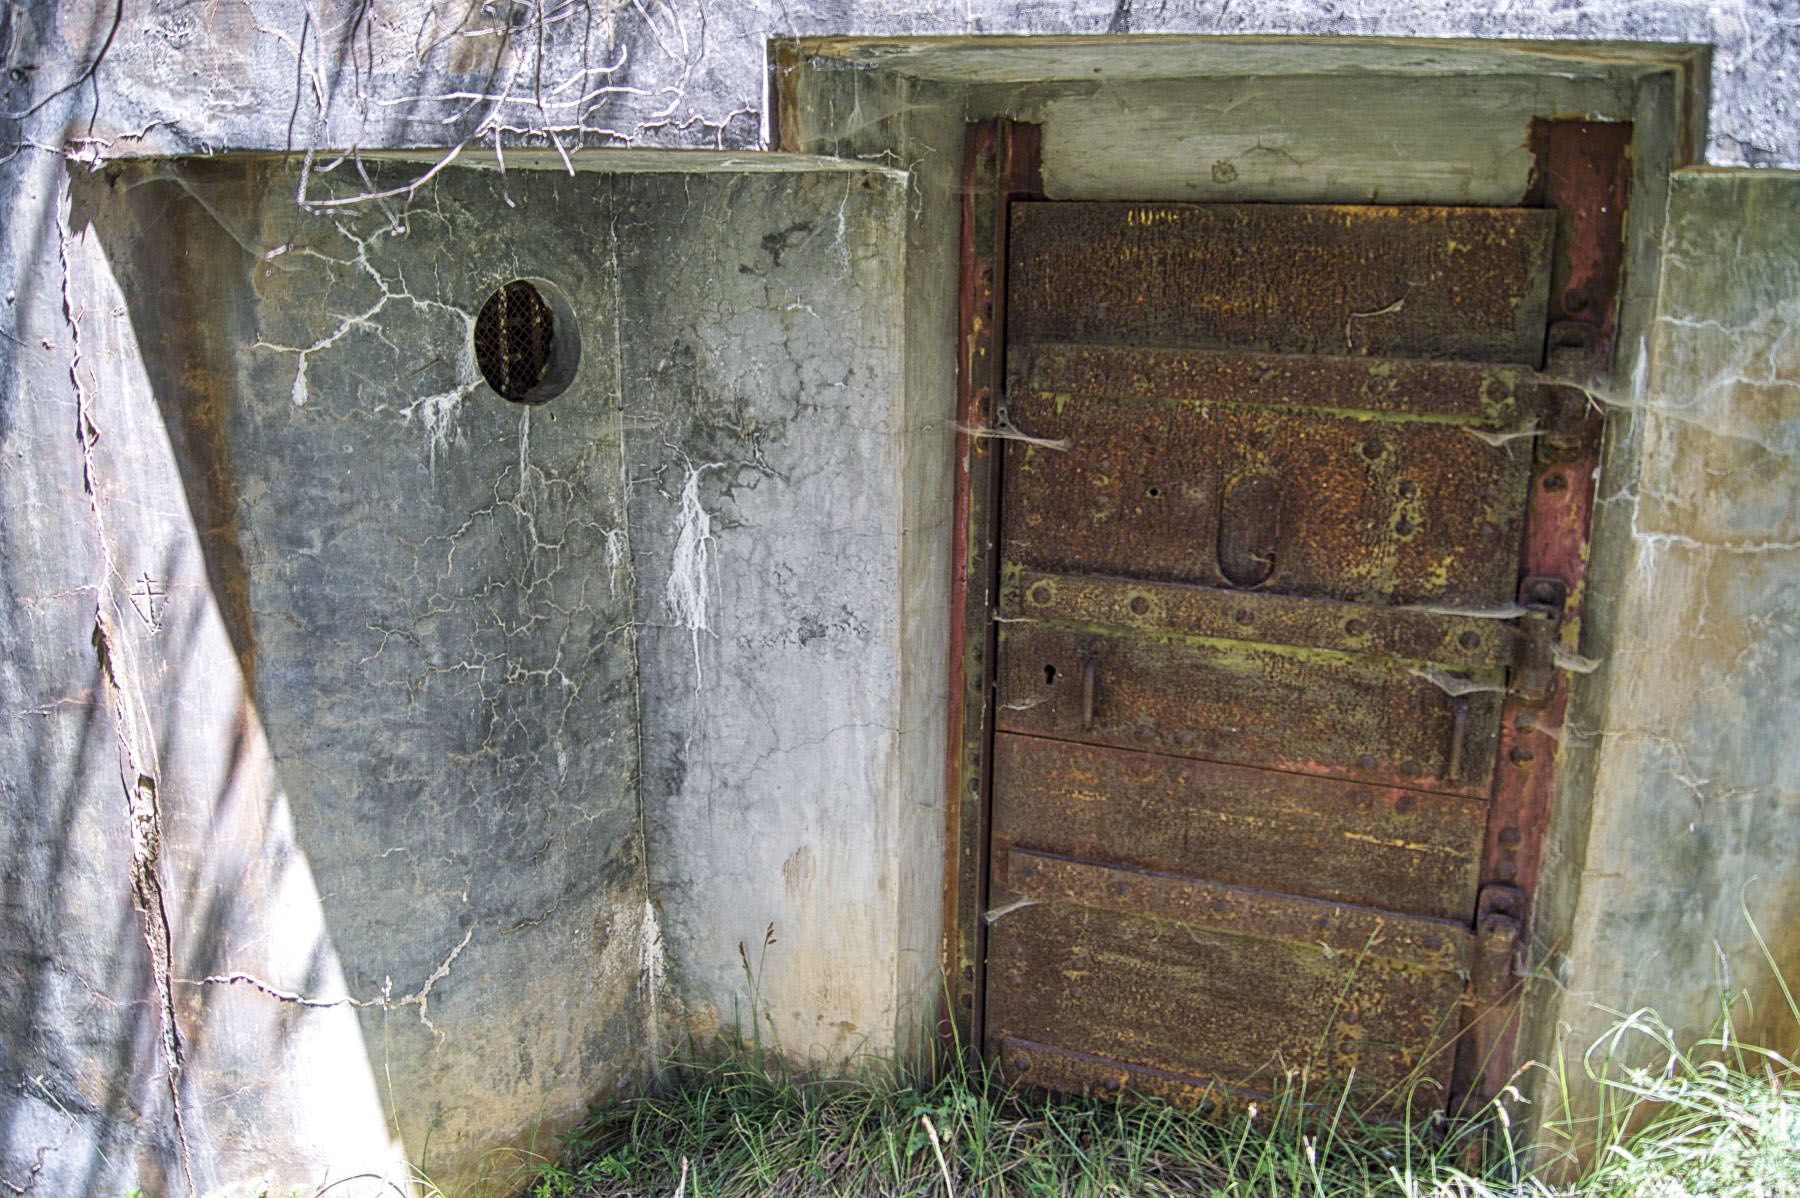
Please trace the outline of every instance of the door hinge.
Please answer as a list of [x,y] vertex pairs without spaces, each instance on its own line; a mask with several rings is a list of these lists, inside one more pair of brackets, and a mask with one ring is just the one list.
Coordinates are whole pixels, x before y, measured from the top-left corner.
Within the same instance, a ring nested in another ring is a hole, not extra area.
[[1478,1003],[1491,1007],[1506,999],[1520,970],[1525,896],[1519,887],[1503,883],[1493,883],[1483,887],[1479,893],[1475,926],[1475,952],[1471,969],[1471,989]]
[[1474,949],[1469,978],[1469,1008],[1458,1047],[1454,1109],[1472,1114],[1500,1094],[1510,1080],[1508,1040],[1517,998],[1517,980],[1525,973],[1523,958],[1525,897],[1522,889],[1506,883],[1485,884],[1479,893],[1475,923]]
[[1545,576],[1529,576],[1520,584],[1519,599],[1522,611],[1515,622],[1519,637],[1509,688],[1512,695],[1524,706],[1541,707],[1548,703],[1554,691],[1556,676],[1555,648],[1560,636],[1568,588],[1563,580]]

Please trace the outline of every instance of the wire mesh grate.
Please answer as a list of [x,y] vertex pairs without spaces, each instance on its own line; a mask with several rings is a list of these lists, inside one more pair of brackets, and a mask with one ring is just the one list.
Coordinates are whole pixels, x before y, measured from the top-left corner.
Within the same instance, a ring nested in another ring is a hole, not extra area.
[[474,329],[474,346],[477,365],[488,384],[500,395],[514,402],[532,402],[534,392],[545,380],[551,367],[555,337],[555,317],[551,307],[533,284],[524,280],[515,280],[504,285],[491,296],[479,312]]

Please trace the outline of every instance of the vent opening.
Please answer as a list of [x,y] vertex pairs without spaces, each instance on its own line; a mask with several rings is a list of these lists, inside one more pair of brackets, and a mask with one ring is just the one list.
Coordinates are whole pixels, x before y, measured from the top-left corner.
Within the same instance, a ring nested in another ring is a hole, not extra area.
[[504,284],[489,297],[478,313],[473,336],[476,363],[484,379],[495,392],[511,402],[540,405],[563,393],[573,382],[579,360],[579,332],[570,304],[555,287],[542,280],[516,279]]

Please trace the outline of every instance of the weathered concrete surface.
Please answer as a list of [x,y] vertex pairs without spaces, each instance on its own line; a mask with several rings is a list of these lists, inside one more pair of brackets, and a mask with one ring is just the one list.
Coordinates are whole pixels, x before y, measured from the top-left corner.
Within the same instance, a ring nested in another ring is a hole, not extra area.
[[897,605],[899,657],[894,664],[901,735],[887,786],[897,795],[895,877],[900,936],[896,994],[902,996],[898,1053],[910,1057],[944,993],[946,800],[948,641],[946,632],[951,566],[952,485],[959,318],[961,165],[967,99],[965,90],[888,71],[849,71],[836,76],[845,87],[810,90],[799,118],[798,140],[805,149],[864,161],[906,164],[904,223],[904,286],[904,403],[896,464],[900,530],[898,578],[886,602]]
[[[162,7],[151,20],[132,9],[114,34],[114,5],[9,4],[0,12],[0,270],[8,279],[0,340],[0,821],[11,871],[0,913],[1,1047],[7,1098],[0,1107],[0,1178],[44,1193],[96,1193],[126,1179],[180,1174],[167,1088],[156,982],[142,917],[134,907],[129,797],[144,802],[131,760],[154,741],[158,805],[167,827],[170,905],[189,957],[171,977],[218,963],[262,970],[332,996],[392,978],[395,1002],[418,994],[467,931],[472,934],[424,1003],[364,1012],[360,1021],[340,1006],[303,1015],[239,984],[169,988],[190,1018],[196,1008],[218,1029],[187,1044],[187,1128],[220,1162],[260,1155],[279,1172],[286,1160],[311,1167],[310,1177],[361,1160],[392,1160],[379,1063],[393,1058],[369,1029],[393,1033],[403,1053],[457,1064],[396,1082],[413,1112],[401,1129],[415,1155],[422,1113],[474,1081],[486,1084],[498,1047],[439,1047],[418,1018],[453,1019],[460,1038],[470,1019],[470,1002],[507,1005],[543,992],[519,974],[507,946],[533,934],[563,946],[556,921],[511,933],[497,931],[510,916],[486,879],[475,879],[469,907],[486,904],[466,928],[451,912],[462,910],[462,892],[448,890],[456,859],[431,863],[417,876],[430,901],[418,934],[389,955],[370,948],[377,935],[396,934],[397,922],[378,912],[336,917],[361,901],[313,860],[310,837],[392,847],[391,835],[443,846],[446,830],[423,819],[378,821],[362,831],[343,828],[341,795],[300,794],[282,752],[300,745],[309,763],[295,777],[328,788],[338,747],[293,710],[308,683],[302,628],[267,637],[281,648],[272,658],[259,640],[272,612],[253,601],[249,580],[295,601],[331,652],[374,649],[348,622],[381,607],[383,618],[411,617],[409,582],[437,583],[424,571],[346,583],[347,620],[335,621],[306,588],[319,577],[316,563],[278,559],[301,540],[293,525],[305,515],[262,496],[237,526],[244,481],[252,476],[227,437],[208,442],[222,424],[188,417],[209,403],[208,382],[257,378],[277,388],[254,428],[268,463],[314,463],[312,443],[282,438],[273,411],[291,400],[295,354],[261,350],[240,372],[223,346],[256,331],[238,324],[201,347],[162,346],[163,365],[153,369],[157,338],[136,324],[149,309],[180,307],[183,288],[165,287],[127,302],[123,290],[155,276],[118,269],[119,247],[71,229],[70,277],[79,300],[73,320],[63,311],[64,243],[56,215],[66,205],[65,147],[82,157],[336,145],[423,146],[443,150],[497,131],[509,143],[557,126],[564,143],[659,145],[755,145],[764,115],[763,43],[770,36],[995,32],[1100,33],[1106,31],[1641,38],[1715,43],[1710,160],[1720,163],[1800,165],[1800,115],[1792,86],[1798,24],[1784,0],[1718,6],[1696,0],[1526,8],[1443,0],[1439,4],[1281,0],[1257,5],[833,0],[807,6],[748,0],[740,4],[572,5],[544,27],[542,41],[527,3],[510,31],[489,22],[498,5],[297,3],[292,0]],[[901,537],[899,617],[890,608],[874,613],[874,623],[898,618],[898,735],[835,741],[837,748],[888,754],[898,777],[923,780],[931,768],[930,738],[942,732],[911,723],[942,675],[928,640],[943,540],[931,517],[935,441],[948,408],[941,371],[948,352],[918,331],[946,327],[952,313],[940,255],[933,266],[908,256],[904,425],[924,435],[896,450],[901,479],[877,538]],[[924,794],[917,781],[901,781],[883,793],[891,822],[879,835],[834,825],[859,869],[881,836],[909,851],[894,880],[892,908],[869,924],[899,929],[876,939],[905,979],[882,996],[898,1041],[911,1017],[898,1000],[928,974],[909,945],[936,943],[922,914],[937,881],[920,851],[940,813],[892,796]],[[372,489],[334,496],[305,491],[313,503],[379,513],[384,502],[423,528],[462,502],[473,515],[474,486],[447,494],[417,423],[383,428],[397,409],[324,421],[310,380],[308,426],[329,435],[354,429],[350,444],[397,476],[424,480],[406,493],[390,478],[357,477]],[[960,115],[943,86],[920,78],[867,90],[881,105],[839,116],[866,135],[858,152],[876,152],[884,126],[900,126],[913,151],[885,162],[919,167],[907,205],[917,228],[944,227],[956,178],[925,151],[954,154]],[[695,873],[694,899],[756,897],[732,915],[742,927],[690,939],[678,966],[692,1011],[729,1017],[737,936],[754,952],[764,920],[823,907],[822,891],[791,903],[770,873],[740,870],[753,889],[739,893]],[[403,674],[386,652],[411,654],[417,667],[465,659],[464,650],[521,615],[481,607],[472,577],[446,577],[459,602],[441,629],[432,620],[413,643],[392,644],[373,665]],[[1678,561],[1703,555],[1672,533],[1655,554],[1634,546],[1626,563],[1674,570],[1689,590],[1649,586],[1650,576],[1615,571],[1613,579],[1633,579],[1640,610],[1687,604],[1718,567]],[[1203,138],[1183,147],[1185,178],[1204,192],[1216,161],[1231,162],[1244,183],[1289,184],[1275,157],[1254,152],[1255,132],[1221,150]],[[460,462],[493,483],[517,427],[463,425],[470,412],[451,404],[465,439],[447,438],[443,463]],[[720,553],[758,561],[733,507],[749,489],[748,479],[728,496],[719,472],[702,472],[702,503]],[[271,225],[228,218],[232,240],[263,248],[244,254],[237,281],[199,269],[187,294],[208,312],[213,287],[246,297],[236,312],[252,312],[256,293],[244,279],[265,245]],[[841,1030],[836,1048],[809,1011],[778,1016],[795,1051],[837,1052],[888,1026],[888,1014]],[[105,613],[121,656],[137,663],[143,698],[109,692],[95,646],[95,608]],[[496,533],[519,509],[503,491],[480,497],[504,563],[524,569],[539,559],[537,540],[505,541]],[[500,1121],[464,1126],[488,1144],[550,1114],[537,1089],[513,1094]],[[711,775],[726,776],[773,748],[793,748],[765,730],[747,753],[716,740],[700,758]],[[683,782],[674,799],[691,810],[724,799],[793,802],[764,783],[715,791]],[[1743,586],[1761,585],[1766,599],[1792,586],[1778,553],[1744,555]],[[321,335],[346,313],[269,314],[274,337]],[[744,665],[807,666],[847,643],[815,638],[804,655],[741,651]],[[403,750],[471,746],[487,738],[466,723],[400,742]],[[329,527],[386,564],[410,571],[410,559],[341,518]],[[669,623],[665,591],[647,569],[634,583],[643,621]],[[373,886],[374,906],[393,894],[393,874],[362,867],[344,848],[341,879]],[[269,1083],[262,1052],[244,1046],[281,1044],[286,1066],[270,1089],[216,1102],[242,1085]],[[216,855],[212,876],[182,854],[206,818],[208,843],[242,846]],[[346,303],[361,311],[378,297],[346,267],[330,282]],[[629,486],[629,506],[656,515],[680,510],[651,483]],[[1485,129],[1479,112],[1459,125],[1500,166],[1517,162]],[[543,1093],[607,1079],[550,1077],[551,1065],[519,1063],[517,1074],[542,1080]],[[403,355],[354,325],[339,344],[367,349],[395,367]],[[709,831],[705,851],[718,855],[751,823],[740,813]],[[90,344],[123,356],[107,365],[104,390],[72,329],[91,330]],[[176,199],[172,227],[192,229],[198,243],[222,236]],[[313,184],[308,195],[340,194],[356,178],[353,161]],[[194,897],[227,889],[274,896],[235,910]],[[1731,677],[1752,710],[1773,694],[1747,669]],[[380,226],[366,205],[339,212],[361,238]],[[299,1088],[299,1061],[353,1061],[340,1070],[310,1073],[312,1089]],[[720,576],[715,612],[755,597]],[[799,760],[835,784],[842,766],[806,749]],[[428,673],[422,694],[446,704],[456,679]],[[430,801],[479,818],[461,802],[455,777]],[[1631,726],[1640,755],[1661,751],[1657,728]],[[427,391],[400,379],[406,399],[442,394],[457,384],[439,377]],[[100,439],[80,435],[76,408],[91,403]],[[133,256],[147,252],[166,226],[149,217]],[[1146,104],[1167,115],[1165,85],[1144,81]],[[797,931],[799,945],[831,948],[835,932]],[[784,560],[818,560],[802,548],[777,542],[768,551]],[[440,281],[407,273],[409,294],[435,294]],[[363,795],[374,802],[401,785],[397,770]],[[770,948],[762,976],[775,977],[788,941]],[[741,361],[717,367],[716,381],[755,372]],[[146,367],[134,382],[129,367],[133,330]],[[779,820],[771,843],[795,844],[795,824]],[[344,258],[354,243],[328,236],[322,252]],[[671,629],[653,630],[671,657],[683,638]],[[379,740],[374,730],[347,729],[353,749]],[[546,482],[579,458],[544,459]],[[552,776],[547,759],[526,757],[531,778]],[[680,455],[645,456],[641,478]],[[811,974],[783,999],[818,993]],[[1100,116],[1097,110],[1066,105],[1067,120]],[[534,898],[564,885],[581,897],[568,871]],[[562,244],[593,244],[598,223]],[[776,859],[759,846],[750,856],[760,870]],[[707,710],[668,701],[675,718]],[[829,686],[849,688],[842,672],[821,675]],[[290,707],[273,717],[256,705],[276,701]],[[201,943],[209,929],[232,956]],[[565,812],[590,801],[556,795]],[[1255,118],[1266,100],[1251,100],[1240,110]],[[632,217],[641,229],[659,222],[640,210]],[[774,518],[781,504],[750,513],[757,520]],[[874,683],[852,697],[872,707]],[[133,595],[146,576],[166,585]],[[229,251],[207,250],[201,261],[223,262]],[[1126,127],[1116,112],[1093,127]],[[551,853],[578,849],[585,830]],[[368,381],[334,374],[372,396]],[[571,1060],[555,1040],[548,1059]],[[656,373],[655,362],[635,366],[640,378]],[[91,84],[86,69],[105,44]]]
[[[103,102],[93,130],[100,150],[161,153],[234,148],[449,145],[460,139],[554,128],[562,142],[740,147],[756,144],[764,116],[763,47],[769,37],[1157,33],[1358,35],[1384,37],[1680,41],[1717,45],[1709,158],[1717,164],[1800,165],[1800,107],[1792,100],[1800,25],[1786,0],[1615,0],[1575,5],[1496,5],[1477,0],[1400,4],[1385,0],[1268,0],[1249,6],[1222,0],[1179,4],[1124,0],[854,0],[616,3],[471,5],[462,0],[380,4],[251,0],[233,5],[170,5],[151,22],[127,16],[114,33],[113,4],[34,1],[7,9],[14,51],[8,64],[31,63],[34,99],[75,80],[111,35],[100,77]],[[64,113],[86,122],[86,103]]]
[[[37,722],[76,728],[110,716],[129,769],[155,781],[158,891],[171,959],[146,970],[129,909],[101,903],[60,920],[42,961],[51,976],[91,976],[129,1012],[169,991],[173,1023],[140,1017],[123,1044],[142,1043],[137,1061],[76,1049],[74,1061],[21,1051],[17,1077],[102,1087],[71,1111],[107,1107],[106,1086],[133,1086],[158,1159],[100,1161],[79,1146],[47,1160],[96,1172],[66,1192],[235,1184],[311,1185],[383,1165],[401,1142],[442,1180],[467,1185],[507,1164],[485,1151],[575,1115],[596,1092],[641,1081],[652,1059],[646,956],[654,952],[636,811],[636,696],[623,542],[623,472],[611,342],[614,281],[604,259],[567,253],[604,204],[566,178],[453,171],[402,215],[403,235],[378,211],[303,218],[292,208],[292,172],[242,163],[138,168],[79,179],[70,223],[70,327],[79,331],[78,414],[62,413],[60,434],[89,430],[86,480],[99,559],[91,577],[62,581],[28,558],[7,574],[26,608],[101,610],[107,653],[86,693],[55,694]],[[496,283],[517,274],[552,275],[587,317],[585,366],[569,394],[536,412],[503,402],[476,381],[468,343],[473,314]],[[76,829],[124,854],[134,842],[118,783],[93,788],[113,809]],[[18,1012],[50,1050],[78,1020],[73,1009]],[[132,874],[114,860],[90,878],[115,892]],[[178,1126],[157,1078],[177,1064]],[[9,1125],[9,1166],[36,1151]],[[510,223],[503,188],[535,219]]]
[[1748,994],[1734,1014],[1740,1036],[1791,1053],[1800,1047],[1800,1029],[1748,924],[1753,920],[1779,969],[1791,982],[1800,972],[1800,697],[1800,279],[1800,174],[1697,170],[1675,175],[1647,373],[1613,400],[1615,433],[1628,443],[1610,456],[1622,469],[1605,482],[1592,586],[1617,595],[1617,607],[1593,645],[1611,677],[1605,705],[1573,732],[1598,745],[1590,832],[1560,975],[1559,1018],[1572,1029],[1571,1046],[1584,1050],[1619,1011],[1649,1004],[1685,1039],[1714,1027],[1723,995]]
[[[646,914],[636,792],[637,738],[631,595],[624,583],[624,495],[612,332],[617,280],[604,257],[574,252],[606,212],[603,195],[565,176],[454,171],[397,213],[400,235],[379,211],[320,221],[295,216],[291,172],[276,172],[259,191],[249,258],[252,322],[234,342],[239,402],[226,435],[239,477],[237,515],[256,643],[255,690],[354,994],[378,993],[387,981],[421,998],[415,1010],[365,1015],[365,1034],[407,1077],[386,1095],[409,1148],[430,1142],[442,1168],[461,1181],[476,1170],[472,1155],[543,1120],[564,1121],[597,1091],[638,1084],[650,1062],[651,999],[644,974],[656,933]],[[583,356],[573,387],[541,409],[506,403],[480,382],[470,349],[473,316],[498,284],[516,276],[551,279],[578,312]],[[412,172],[388,166],[376,180]]]
[[[367,1170],[403,1177],[402,1153],[466,1193],[503,1180],[516,1158],[489,1151],[565,1124],[597,1093],[642,1083],[660,1043],[755,1012],[785,1051],[835,1064],[894,1053],[928,1016],[936,971],[915,961],[934,924],[942,810],[904,761],[941,763],[941,738],[899,653],[902,519],[904,175],[880,168],[804,169],[774,154],[743,170],[684,159],[671,174],[449,169],[407,202],[307,216],[292,205],[295,170],[273,159],[136,165],[78,177],[59,253],[69,261],[64,380],[74,393],[6,429],[8,462],[55,461],[58,436],[86,430],[67,472],[8,469],[13,509],[66,519],[10,523],[7,584],[29,635],[69,646],[58,683],[27,675],[38,647],[9,643],[8,682],[40,696],[4,728],[41,774],[6,778],[12,802],[47,793],[68,809],[57,822],[9,821],[40,880],[9,896],[7,1065],[22,1082],[5,1115],[8,1174],[72,1192],[319,1182]],[[579,313],[584,358],[573,388],[541,409],[507,404],[479,382],[469,343],[474,313],[497,284],[516,276],[548,278]],[[639,812],[640,719],[659,881],[651,904]],[[86,752],[87,781],[52,775],[60,742]],[[134,876],[161,896],[140,919],[129,902]],[[56,572],[56,537],[95,546]],[[416,163],[374,163],[370,179],[416,177]],[[79,877],[111,885],[115,900],[83,903]],[[752,997],[737,952],[740,939],[763,971]],[[155,788],[133,810],[120,785],[143,775]],[[665,986],[678,1021],[664,1041],[656,1023]],[[655,672],[639,696],[638,639]]]
[[[5,1065],[5,1179],[43,1193],[114,1194],[140,1181],[153,1193],[232,1182],[296,1183],[363,1169],[404,1177],[404,1162],[389,1133],[363,1032],[348,1005],[308,1009],[238,985],[206,986],[199,978],[241,968],[291,990],[341,997],[347,980],[234,639],[245,605],[210,579],[216,534],[231,527],[195,466],[208,461],[207,422],[225,419],[232,387],[207,355],[221,340],[203,327],[194,339],[179,334],[197,311],[223,332],[205,297],[238,270],[237,249],[163,204],[154,219],[167,238],[138,261],[116,259],[84,202],[51,226],[44,271],[26,282],[59,298],[61,325],[26,324],[3,431],[7,683],[34,697],[0,723],[6,742]],[[162,251],[187,249],[194,288],[144,300],[145,271]],[[172,421],[163,403],[191,414]],[[55,353],[57,369],[32,368]]]
[[[669,961],[669,1039],[733,1028],[798,1058],[844,1067],[857,1055],[889,1057],[907,1030],[926,1019],[936,987],[901,987],[901,873],[941,849],[941,811],[932,792],[898,785],[899,760],[932,711],[903,712],[900,592],[904,533],[900,459],[907,432],[902,352],[904,176],[887,170],[769,177],[623,176],[611,238],[622,286],[623,399],[632,469],[630,516],[639,613],[644,740],[643,800],[653,896],[662,914]],[[919,843],[911,824],[915,804],[932,810],[940,837]]]

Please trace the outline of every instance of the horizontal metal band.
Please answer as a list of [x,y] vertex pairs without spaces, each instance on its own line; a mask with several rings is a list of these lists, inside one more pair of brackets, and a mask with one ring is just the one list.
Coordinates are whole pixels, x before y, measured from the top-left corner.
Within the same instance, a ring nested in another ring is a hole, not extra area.
[[1508,620],[1519,612],[1505,607],[1477,614],[1456,615],[1453,608],[1384,606],[1110,576],[1055,573],[1003,562],[999,609],[1003,618],[1027,617],[1097,623],[1223,639],[1368,653],[1462,670],[1499,669],[1513,664],[1518,636]]
[[1290,353],[1455,358],[1537,364],[1543,355],[1556,212],[1526,208],[1356,205],[1035,202],[1012,205],[1008,270],[1008,333],[1017,339],[1245,349]]

